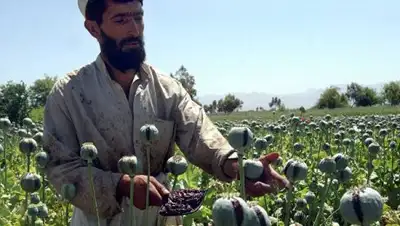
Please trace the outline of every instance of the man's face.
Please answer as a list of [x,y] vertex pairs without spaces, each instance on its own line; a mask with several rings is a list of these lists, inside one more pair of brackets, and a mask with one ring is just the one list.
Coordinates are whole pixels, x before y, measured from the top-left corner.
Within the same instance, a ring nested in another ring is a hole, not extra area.
[[143,11],[141,3],[139,1],[135,1],[123,3],[115,3],[110,0],[107,0],[107,8],[103,15],[103,22],[100,26],[100,34],[99,40],[102,52],[107,58],[110,64],[117,69],[123,72],[133,68],[135,71],[139,71],[141,65],[145,59],[146,56],[144,46],[143,33],[144,29],[143,18]]

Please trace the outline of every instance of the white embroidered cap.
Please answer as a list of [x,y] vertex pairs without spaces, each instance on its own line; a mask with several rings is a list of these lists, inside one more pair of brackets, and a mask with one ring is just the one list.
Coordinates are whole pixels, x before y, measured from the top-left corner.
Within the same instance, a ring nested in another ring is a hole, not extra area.
[[[86,7],[87,5],[89,0],[78,0],[78,5],[82,15],[85,17],[86,17]],[[143,6],[143,0],[139,0],[139,1]]]
[[78,0],[78,5],[81,12],[84,17],[85,17],[86,5],[87,7],[88,0]]

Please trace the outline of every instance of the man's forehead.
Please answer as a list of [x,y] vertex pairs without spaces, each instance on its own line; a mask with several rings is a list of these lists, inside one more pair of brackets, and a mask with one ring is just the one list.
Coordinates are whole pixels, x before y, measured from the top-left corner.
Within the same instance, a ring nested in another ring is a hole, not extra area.
[[128,13],[126,12],[133,13],[143,13],[143,11],[142,4],[137,0],[124,2],[120,2],[111,0],[107,0],[107,5],[105,13],[104,12],[105,16],[113,16],[120,13]]

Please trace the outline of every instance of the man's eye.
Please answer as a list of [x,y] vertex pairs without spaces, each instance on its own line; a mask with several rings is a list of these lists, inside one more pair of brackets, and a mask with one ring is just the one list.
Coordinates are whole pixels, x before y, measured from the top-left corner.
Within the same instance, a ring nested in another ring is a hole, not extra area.
[[144,17],[139,16],[141,17],[135,17],[135,21],[141,22],[143,18]]
[[114,22],[119,23],[123,23],[124,21],[124,19],[122,18],[117,18],[119,19],[115,19]]

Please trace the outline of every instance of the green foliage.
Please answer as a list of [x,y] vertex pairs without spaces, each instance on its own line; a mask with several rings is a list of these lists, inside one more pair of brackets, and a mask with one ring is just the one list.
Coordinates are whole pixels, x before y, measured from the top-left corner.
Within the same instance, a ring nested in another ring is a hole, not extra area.
[[197,91],[195,88],[195,84],[196,84],[194,76],[190,74],[186,68],[182,65],[173,75],[171,72],[170,76],[178,80],[186,90],[188,92],[192,99],[195,99],[197,96]]
[[[328,114],[335,116],[344,116],[342,115],[351,116],[379,115],[398,114],[399,110],[399,106],[374,106],[370,107],[351,107],[331,109],[326,108],[324,109],[313,108],[309,109],[302,115],[303,117],[314,116],[322,116]],[[276,111],[274,114],[274,111],[260,111],[258,112],[254,111],[250,111],[234,112],[228,115],[219,115],[215,114],[210,116],[213,121],[234,120],[242,120],[246,119],[251,120],[274,120],[278,118],[277,113],[287,115],[294,114],[298,114],[299,110],[297,109],[286,109],[282,112]]]
[[384,85],[383,92],[384,99],[391,105],[399,105],[400,103],[400,82],[397,82],[393,81]]
[[329,108],[329,109],[346,107],[348,105],[348,101],[346,95],[340,93],[338,88],[336,87],[332,87],[328,88],[321,94],[316,106],[316,107],[321,109],[325,108]]
[[[398,198],[400,182],[398,178],[399,168],[398,162],[400,146],[390,147],[391,140],[400,143],[399,128],[393,127],[393,123],[400,125],[400,115],[378,115],[370,109],[379,108],[361,108],[362,110],[369,109],[370,114],[362,117],[355,117],[336,112],[338,110],[320,110],[320,117],[310,117],[299,124],[293,122],[297,115],[287,112],[277,115],[272,119],[259,119],[251,121],[245,118],[215,122],[222,134],[227,135],[226,131],[238,124],[246,124],[254,133],[255,138],[263,138],[270,135],[276,139],[270,139],[268,147],[261,150],[253,147],[246,150],[246,159],[257,158],[268,153],[279,152],[283,164],[272,165],[280,175],[289,159],[301,160],[309,167],[305,181],[294,184],[293,197],[289,203],[291,207],[287,213],[281,201],[287,196],[287,190],[282,190],[276,193],[255,198],[249,198],[247,202],[256,203],[265,209],[274,225],[283,225],[283,220],[287,214],[292,221],[307,226],[314,224],[319,205],[323,204],[324,209],[321,216],[321,225],[345,225],[343,218],[338,210],[341,196],[351,188],[366,185],[366,181],[370,174],[370,185],[385,198],[382,220],[372,225],[400,225],[400,213],[397,207],[400,203]],[[36,166],[36,158],[32,158],[29,166],[27,156],[18,150],[18,144],[21,137],[13,131],[19,127],[10,130],[11,134],[6,134],[0,129],[0,134],[5,140],[0,139],[0,143],[6,148],[0,156],[6,158],[8,169],[7,174],[0,170],[0,225],[8,226],[17,225],[27,226],[24,220],[26,216],[25,202],[32,204],[32,199],[26,199],[25,193],[20,186],[20,180],[25,171],[40,174],[43,181],[42,186],[38,192],[40,205],[45,204],[48,208],[48,217],[44,217],[45,225],[68,225],[72,212],[72,205],[61,198],[47,179]],[[194,165],[189,164],[187,171],[178,177],[177,184],[179,188],[206,189],[207,193],[200,209],[195,213],[184,216],[184,221],[189,225],[209,225],[212,219],[212,206],[217,198],[237,196],[239,185],[238,181],[231,183],[223,183],[217,180]],[[352,173],[350,180],[343,183],[331,182],[341,174],[337,172],[331,175],[323,174],[318,167],[318,163],[326,157],[331,157],[340,152],[350,157],[348,163]],[[363,137],[367,130],[370,137],[382,148],[378,155],[370,156]],[[297,201],[305,198],[306,193],[311,191],[316,195],[315,202],[307,202],[302,208]],[[365,166],[373,158],[373,172],[369,174]],[[352,145],[346,145],[342,140],[346,138],[352,140]],[[299,211],[303,213],[306,218],[295,218]],[[305,148],[299,149],[293,149],[295,144],[300,144]],[[41,128],[37,127],[28,129],[30,133]],[[266,124],[277,125],[274,129],[268,128]],[[391,129],[389,133],[381,133],[382,129]],[[358,128],[351,132],[356,120]],[[326,111],[332,117],[327,117],[321,113]],[[175,153],[181,155],[185,155],[176,148]],[[325,143],[329,143],[329,148],[323,148]],[[316,111],[311,110],[306,112],[315,114]],[[347,108],[352,111],[359,108]],[[170,173],[171,183],[174,179]],[[329,123],[321,124],[322,120]],[[315,129],[311,124],[317,125]],[[302,220],[307,222],[298,222]],[[340,139],[336,140],[339,135]]]
[[270,108],[274,108],[277,107],[278,109],[282,106],[280,105],[283,105],[281,99],[277,97],[272,97],[271,102],[270,100],[269,106]]
[[220,99],[217,103],[218,112],[231,113],[236,110],[241,108],[244,102],[234,96],[236,95],[231,94],[227,94],[223,99]]
[[373,89],[368,87],[364,87],[354,82],[347,86],[346,96],[353,104],[354,105],[358,107],[365,106],[371,106],[382,103],[381,99],[378,95],[376,91]]
[[24,117],[28,117],[31,109],[29,101],[29,97],[28,88],[25,83],[21,82],[19,83],[15,83],[10,81],[6,84],[0,86],[0,116],[7,116],[13,122],[21,123]]
[[208,113],[217,113],[218,111],[218,104],[216,100],[215,99],[212,103],[212,104],[207,105],[203,105],[204,110]]
[[218,99],[218,103],[215,99],[212,104],[203,106],[205,111],[209,113],[214,113],[218,112],[223,113],[232,113],[232,112],[241,108],[244,102],[234,96],[233,94],[228,94],[223,98],[219,100]]
[[34,83],[29,89],[30,96],[31,100],[31,104],[33,108],[35,108],[46,105],[45,104],[47,99],[47,97],[51,90],[57,80],[57,77],[51,77],[47,75],[45,75],[45,77],[41,79],[36,80]]
[[44,112],[44,108],[43,106],[39,106],[41,107],[33,108],[31,111],[29,115],[29,119],[30,118],[35,122],[42,122],[43,120]]

